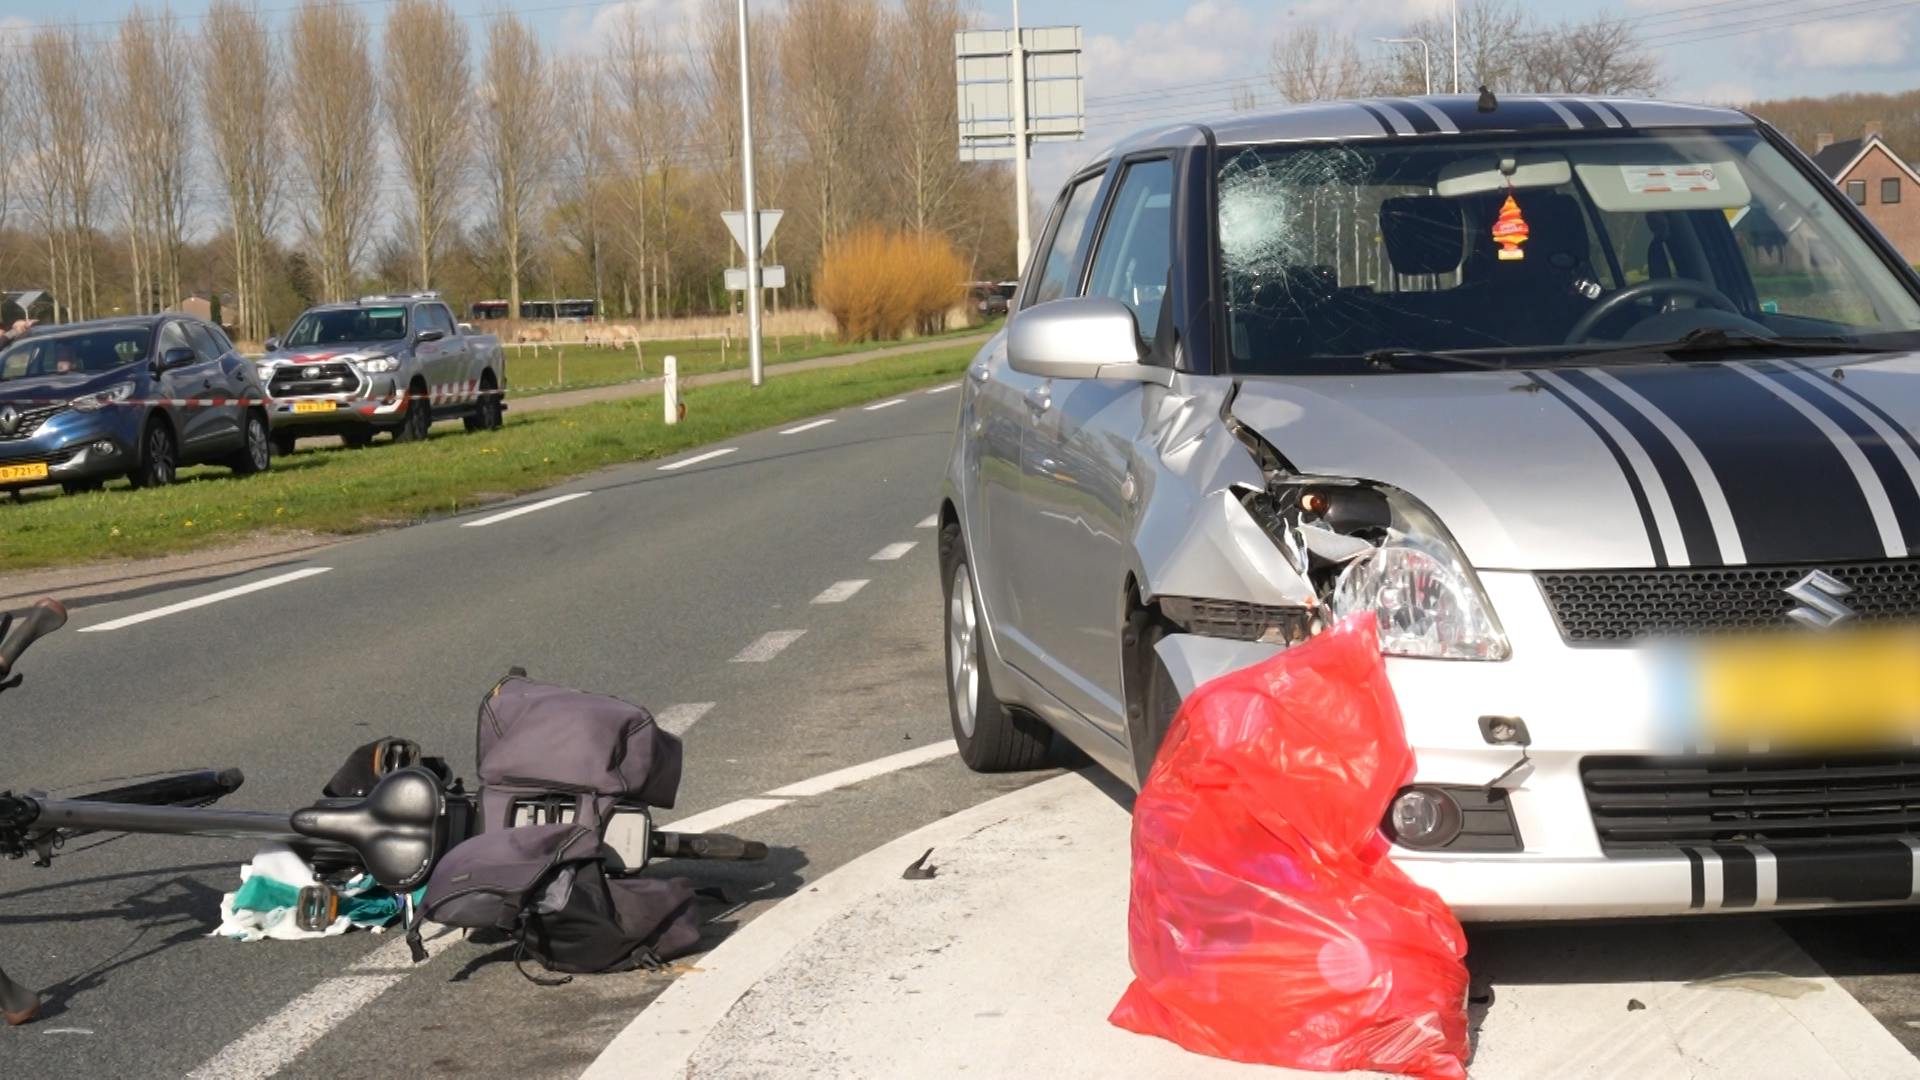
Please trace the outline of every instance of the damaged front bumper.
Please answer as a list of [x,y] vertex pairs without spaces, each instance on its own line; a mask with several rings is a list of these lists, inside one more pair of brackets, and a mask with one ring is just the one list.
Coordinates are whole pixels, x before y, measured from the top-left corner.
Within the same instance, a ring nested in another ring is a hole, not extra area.
[[[1505,661],[1454,661],[1389,657],[1386,664],[1416,763],[1415,783],[1457,792],[1480,823],[1469,842],[1431,851],[1394,846],[1391,858],[1414,879],[1441,894],[1461,920],[1483,922],[1679,915],[1692,913],[1911,903],[1920,896],[1920,842],[1891,827],[1846,838],[1722,841],[1705,831],[1715,812],[1697,809],[1701,791],[1726,800],[1729,813],[1747,813],[1763,799],[1801,798],[1804,813],[1823,813],[1836,762],[1798,757],[1702,753],[1660,718],[1658,672],[1651,652],[1638,648],[1572,648],[1564,642],[1530,573],[1481,572],[1481,580],[1513,646]],[[1157,651],[1183,696],[1211,677],[1267,659],[1281,647],[1184,633],[1162,638]],[[1667,834],[1625,839],[1600,825],[1619,789],[1644,799],[1679,791],[1692,809],[1672,817]],[[1517,719],[1525,724],[1528,746],[1492,743],[1482,718]],[[1846,759],[1910,767],[1920,783],[1920,754],[1910,745]],[[1726,778],[1709,789],[1699,786],[1703,769]]]

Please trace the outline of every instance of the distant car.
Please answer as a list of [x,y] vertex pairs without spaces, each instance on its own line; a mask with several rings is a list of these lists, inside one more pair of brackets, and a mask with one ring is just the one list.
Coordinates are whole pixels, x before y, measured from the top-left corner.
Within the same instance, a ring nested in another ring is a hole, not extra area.
[[460,416],[469,431],[499,428],[504,410],[505,358],[498,338],[459,325],[437,292],[367,296],[353,302],[315,306],[299,317],[283,339],[270,339],[258,371],[273,398],[274,444],[281,454],[293,452],[297,437],[337,435],[349,446],[365,446],[378,432],[391,432],[397,441],[423,440],[434,421]]
[[989,318],[1001,317],[1008,314],[1010,301],[1019,284],[1015,282],[977,283],[970,289],[973,305],[978,313]]
[[109,319],[38,329],[0,353],[0,491],[59,483],[69,492],[96,489],[110,479],[125,475],[136,488],[171,484],[181,466],[204,463],[223,464],[242,474],[266,471],[271,465],[271,430],[266,391],[257,373],[217,326],[187,316],[164,315]]
[[[1395,863],[1469,920],[1658,916],[1918,901],[1920,752],[1920,277],[1853,204],[1777,131],[1736,110],[1638,100],[1470,95],[1323,103],[1153,130],[1110,148],[1069,178],[1037,243],[1012,315],[962,379],[940,514],[950,708],[960,758],[982,771],[1038,766],[1062,737],[1124,779],[1144,782],[1185,695],[1211,677],[1269,660],[1347,616],[1372,616],[1415,769],[1384,809],[1379,833]],[[1252,726],[1235,734],[1289,755],[1316,749]]]

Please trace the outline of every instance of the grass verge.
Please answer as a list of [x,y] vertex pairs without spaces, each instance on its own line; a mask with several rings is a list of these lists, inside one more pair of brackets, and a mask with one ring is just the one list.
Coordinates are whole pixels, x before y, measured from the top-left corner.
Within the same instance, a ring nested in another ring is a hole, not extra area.
[[972,345],[781,376],[755,390],[743,382],[690,389],[684,396],[688,418],[677,426],[664,425],[659,398],[645,397],[516,416],[496,433],[465,433],[456,426],[437,427],[433,438],[421,444],[378,444],[364,450],[307,450],[276,460],[271,472],[242,478],[212,467],[186,471],[176,486],[136,491],[119,481],[103,492],[65,497],[55,489],[36,489],[18,504],[0,501],[0,572],[109,559],[148,557],[220,545],[263,532],[350,534],[455,512],[542,487],[609,465],[659,457],[734,435],[945,381],[960,373],[976,351]]
[[[508,397],[617,384],[662,375],[664,356],[675,355],[681,376],[748,367],[748,357],[743,338],[724,348],[720,339],[706,338],[671,341],[645,341],[638,355],[631,346],[581,345],[542,346],[537,353],[531,345],[507,348]],[[991,333],[998,322],[905,341],[877,341],[848,344],[812,335],[798,335],[767,339],[762,350],[767,366],[825,356],[854,354],[886,348]]]

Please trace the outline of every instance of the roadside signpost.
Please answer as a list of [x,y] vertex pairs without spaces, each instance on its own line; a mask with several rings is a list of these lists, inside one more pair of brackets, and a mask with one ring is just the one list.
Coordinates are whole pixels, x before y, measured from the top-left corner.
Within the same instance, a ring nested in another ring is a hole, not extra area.
[[[722,210],[721,215],[730,234],[749,262],[746,267],[724,269],[724,286],[729,291],[746,292],[749,305],[750,373],[752,385],[759,386],[762,380],[762,367],[758,312],[759,290],[784,288],[787,282],[783,265],[760,265],[760,260],[785,214],[782,209],[764,209],[757,212],[751,228],[746,210]],[[751,288],[756,269],[759,277],[759,289]]]
[[968,162],[1012,159],[1015,163],[1016,210],[1019,266],[1023,271],[1030,252],[1030,204],[1027,160],[1033,142],[1077,141],[1085,137],[1084,85],[1081,70],[1081,28],[1077,26],[1019,27],[1018,3],[1014,6],[1014,29],[965,31],[955,34],[960,159]]

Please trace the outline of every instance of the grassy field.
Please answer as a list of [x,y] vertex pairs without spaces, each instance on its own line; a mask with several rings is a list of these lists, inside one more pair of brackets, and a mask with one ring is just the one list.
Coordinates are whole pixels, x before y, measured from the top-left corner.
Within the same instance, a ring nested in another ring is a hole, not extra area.
[[[632,347],[589,345],[530,346],[514,346],[507,349],[509,397],[620,383],[662,375],[664,356],[675,355],[681,376],[731,369],[744,369],[749,365],[744,340],[736,338],[724,346],[719,338],[643,342],[638,356]],[[763,359],[769,365],[829,355],[856,353],[911,343],[886,341],[842,344],[829,337],[797,335],[764,340]],[[992,332],[997,322],[913,341],[930,341]]]
[[53,488],[29,492],[23,501],[0,503],[0,572],[107,559],[155,556],[228,543],[250,534],[281,531],[344,535],[451,513],[549,485],[608,465],[658,457],[740,433],[945,381],[960,373],[976,350],[970,345],[781,376],[756,391],[742,381],[687,391],[688,420],[671,428],[662,422],[659,398],[645,397],[518,416],[510,412],[501,431],[474,434],[444,425],[424,444],[378,444],[363,450],[304,450],[276,461],[270,472],[246,479],[215,468],[188,470],[174,487],[133,491],[120,481],[101,492],[66,497]]

